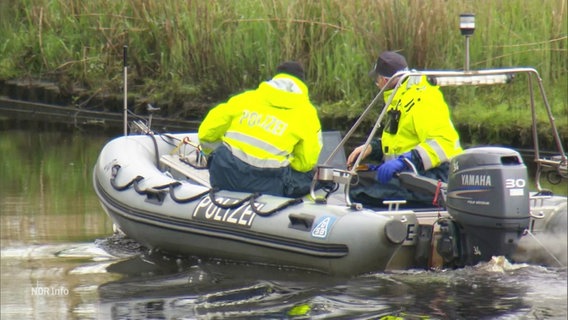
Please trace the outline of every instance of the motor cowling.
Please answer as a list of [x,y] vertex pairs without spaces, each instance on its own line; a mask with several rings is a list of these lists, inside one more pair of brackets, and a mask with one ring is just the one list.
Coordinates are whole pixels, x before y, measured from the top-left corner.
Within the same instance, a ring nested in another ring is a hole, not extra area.
[[460,251],[459,258],[451,263],[458,265],[469,265],[484,261],[488,261],[494,256],[501,256],[510,257],[516,249],[520,238],[529,225],[530,217],[530,208],[527,169],[519,153],[511,149],[499,147],[481,147],[469,149],[452,159],[450,169],[446,199],[448,212],[459,227]]

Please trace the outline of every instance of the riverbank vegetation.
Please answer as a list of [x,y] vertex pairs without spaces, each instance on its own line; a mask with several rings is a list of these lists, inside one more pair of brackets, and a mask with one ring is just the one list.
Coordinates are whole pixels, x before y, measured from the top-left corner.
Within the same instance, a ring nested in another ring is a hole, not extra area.
[[[433,0],[420,1],[328,0],[245,0],[239,1],[115,0],[3,0],[0,4],[0,32],[4,40],[0,47],[0,80],[33,78],[56,82],[62,95],[69,95],[74,102],[101,101],[113,96],[117,102],[123,91],[123,47],[128,45],[128,88],[133,107],[140,110],[149,102],[156,104],[164,115],[199,119],[213,105],[242,90],[256,87],[259,81],[269,78],[279,61],[297,59],[305,65],[311,97],[328,126],[347,126],[375,96],[376,88],[366,75],[381,50],[400,50],[415,69],[462,69],[464,65],[464,39],[458,28],[459,13],[470,12],[475,14],[476,30],[470,41],[470,69],[479,69],[512,66],[530,66],[537,69],[544,82],[559,127],[565,140],[568,135],[567,60],[567,9],[565,0],[457,1]],[[445,90],[457,124],[473,140],[485,138],[522,137],[530,132],[526,96],[526,85],[522,84],[513,89],[467,90]],[[480,137],[478,127],[487,127]]]

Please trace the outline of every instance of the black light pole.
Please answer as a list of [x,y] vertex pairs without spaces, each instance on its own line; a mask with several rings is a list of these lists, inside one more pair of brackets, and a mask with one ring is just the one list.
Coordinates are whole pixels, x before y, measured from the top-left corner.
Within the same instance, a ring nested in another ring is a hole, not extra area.
[[123,73],[124,81],[124,105],[123,109],[124,115],[123,114],[124,128],[124,134],[126,137],[127,133],[127,109],[128,111],[127,102],[127,52],[128,46],[125,45],[123,48],[123,59],[124,75]]
[[459,26],[460,28],[461,34],[465,36],[465,62],[464,71],[469,71],[470,62],[469,49],[469,39],[471,35],[473,35],[475,28],[475,15],[470,13],[466,13],[464,14],[460,14]]

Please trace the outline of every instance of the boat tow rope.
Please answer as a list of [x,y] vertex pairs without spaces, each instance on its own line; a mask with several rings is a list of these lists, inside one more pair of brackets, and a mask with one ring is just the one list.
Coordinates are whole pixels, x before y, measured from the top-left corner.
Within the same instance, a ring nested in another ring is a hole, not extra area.
[[534,241],[542,248],[543,248],[548,255],[553,258],[560,267],[566,267],[566,265],[559,260],[555,255],[555,254],[550,251],[544,244],[544,243],[539,240],[529,229],[527,229],[523,232],[525,232],[525,236],[527,234],[531,236]]

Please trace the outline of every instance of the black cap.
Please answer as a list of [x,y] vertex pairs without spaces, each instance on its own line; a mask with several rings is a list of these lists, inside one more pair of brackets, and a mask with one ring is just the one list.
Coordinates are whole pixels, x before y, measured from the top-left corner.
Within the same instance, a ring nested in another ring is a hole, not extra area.
[[286,61],[281,64],[277,67],[276,72],[277,74],[282,73],[288,74],[293,76],[303,81],[305,80],[304,77],[304,70],[301,64],[295,61]]
[[396,52],[390,51],[385,51],[380,54],[378,58],[376,63],[373,68],[369,73],[370,78],[375,78],[379,75],[389,78],[393,76],[396,72],[404,70],[408,68],[408,66],[405,57]]

